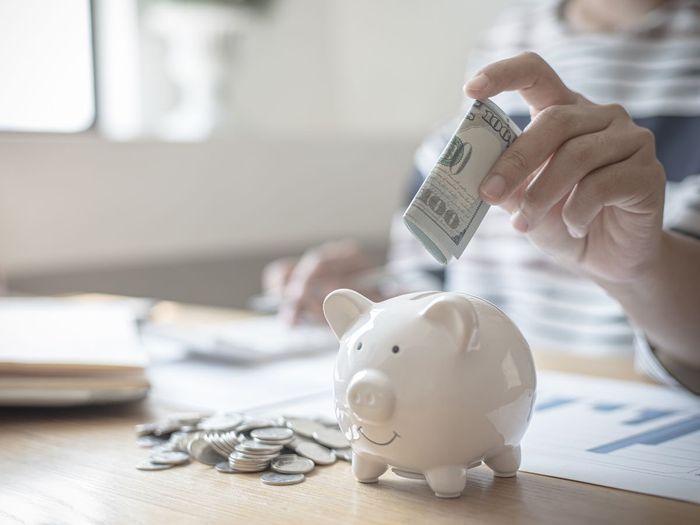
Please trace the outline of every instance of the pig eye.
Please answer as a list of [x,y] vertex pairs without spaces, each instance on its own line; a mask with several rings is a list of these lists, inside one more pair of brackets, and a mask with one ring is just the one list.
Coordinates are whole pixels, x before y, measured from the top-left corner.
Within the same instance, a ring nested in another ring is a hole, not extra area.
[[399,346],[395,346],[397,345],[393,346],[392,351],[395,354],[399,353],[400,349]]
[[362,349],[362,342],[358,342],[356,346],[356,348],[358,351]]

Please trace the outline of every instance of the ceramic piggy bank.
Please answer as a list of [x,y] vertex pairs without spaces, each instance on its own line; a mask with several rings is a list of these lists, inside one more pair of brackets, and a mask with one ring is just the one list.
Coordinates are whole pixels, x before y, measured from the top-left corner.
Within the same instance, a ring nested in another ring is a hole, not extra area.
[[520,443],[529,423],[535,398],[536,374],[528,344],[512,321],[493,304],[465,294],[436,292],[414,293],[375,303],[354,291],[341,288],[328,295],[324,303],[324,315],[340,342],[334,379],[336,414],[339,424],[352,446],[352,469],[357,481],[375,483],[390,465],[398,475],[425,480],[438,497],[459,497],[465,486],[468,469],[484,462],[499,476],[514,476],[520,465]]

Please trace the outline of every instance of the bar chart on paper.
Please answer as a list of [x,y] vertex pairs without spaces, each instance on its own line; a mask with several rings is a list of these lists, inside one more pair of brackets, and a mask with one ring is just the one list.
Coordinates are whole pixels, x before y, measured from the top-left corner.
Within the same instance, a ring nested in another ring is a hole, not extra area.
[[523,441],[523,470],[530,472],[700,503],[700,401],[695,397],[661,387],[564,374],[541,374],[533,421]]

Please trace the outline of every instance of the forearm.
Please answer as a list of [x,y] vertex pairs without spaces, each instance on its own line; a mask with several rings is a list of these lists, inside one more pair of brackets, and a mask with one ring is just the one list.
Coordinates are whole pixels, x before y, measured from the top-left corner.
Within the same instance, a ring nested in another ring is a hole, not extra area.
[[648,268],[640,272],[638,278],[624,283],[614,283],[598,282],[608,293],[619,301],[634,324],[642,330],[656,351],[669,357],[675,361],[700,370],[700,241],[690,237],[670,232],[663,232],[658,251],[654,256]]

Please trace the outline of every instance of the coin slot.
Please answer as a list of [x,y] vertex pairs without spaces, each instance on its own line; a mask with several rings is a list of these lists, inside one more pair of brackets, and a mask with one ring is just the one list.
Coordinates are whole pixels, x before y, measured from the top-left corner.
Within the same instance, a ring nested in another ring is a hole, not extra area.
[[439,292],[430,291],[428,292],[422,292],[415,295],[409,298],[409,300],[413,301],[422,299],[431,296],[438,294]]

